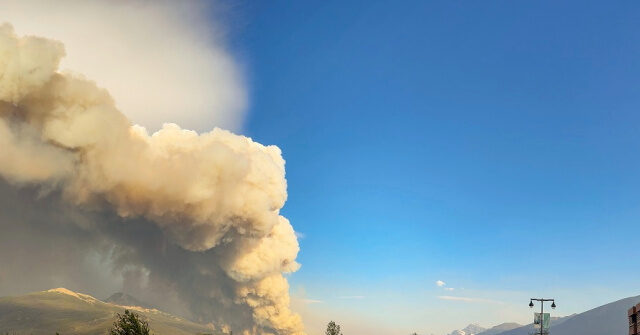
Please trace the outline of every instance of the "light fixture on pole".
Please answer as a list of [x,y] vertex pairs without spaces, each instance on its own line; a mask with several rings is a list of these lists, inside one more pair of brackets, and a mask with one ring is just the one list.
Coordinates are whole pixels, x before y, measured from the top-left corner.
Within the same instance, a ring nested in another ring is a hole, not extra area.
[[544,302],[551,301],[552,303],[551,307],[554,309],[556,308],[555,300],[553,299],[533,298],[530,299],[529,307],[532,308],[534,307],[533,301],[538,301],[541,303],[540,324],[540,335],[545,335],[544,332],[545,329],[544,324]]

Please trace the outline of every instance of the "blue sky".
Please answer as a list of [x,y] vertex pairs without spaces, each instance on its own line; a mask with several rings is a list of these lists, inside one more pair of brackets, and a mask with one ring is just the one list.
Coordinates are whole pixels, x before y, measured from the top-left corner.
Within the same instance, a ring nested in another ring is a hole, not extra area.
[[[558,298],[558,315],[578,312],[624,297],[639,294],[640,268],[631,265],[640,213],[640,19],[639,2],[606,3],[591,1],[406,1],[395,3],[376,1],[291,2],[275,1],[229,5],[229,39],[235,56],[245,64],[251,101],[244,133],[262,143],[279,145],[287,162],[289,198],[283,212],[301,234],[301,270],[290,277],[293,292],[313,326],[335,319],[354,335],[371,327],[382,333],[403,334],[410,331],[440,334],[476,321],[485,326],[508,321],[529,322],[528,297],[541,295]],[[442,296],[460,297],[466,300],[445,300]],[[443,287],[436,286],[437,279],[448,283]],[[308,329],[312,335],[322,330]]]

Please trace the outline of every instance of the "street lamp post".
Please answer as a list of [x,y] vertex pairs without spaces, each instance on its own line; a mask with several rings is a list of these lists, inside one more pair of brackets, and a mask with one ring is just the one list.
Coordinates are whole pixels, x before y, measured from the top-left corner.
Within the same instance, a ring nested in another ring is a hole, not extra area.
[[555,300],[553,299],[535,298],[531,298],[530,301],[529,307],[532,308],[534,307],[533,301],[539,301],[541,304],[541,311],[540,318],[541,316],[540,327],[540,335],[545,335],[543,334],[544,328],[544,302],[551,301],[552,303],[551,307],[554,309],[556,308]]

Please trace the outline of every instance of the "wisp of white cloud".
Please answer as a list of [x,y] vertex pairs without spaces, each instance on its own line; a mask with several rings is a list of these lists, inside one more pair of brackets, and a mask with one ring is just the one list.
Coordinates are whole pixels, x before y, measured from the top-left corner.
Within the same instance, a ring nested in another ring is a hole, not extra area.
[[446,283],[445,282],[441,280],[438,280],[435,282],[438,287],[442,287],[446,285]]
[[298,300],[306,304],[314,304],[323,303],[323,301],[322,300],[310,299],[300,299]]
[[191,0],[179,1],[92,1],[70,0],[51,1],[43,0],[0,0],[0,22],[11,22],[19,35],[35,35],[64,41],[67,56],[63,58],[60,68],[80,73],[107,89],[116,102],[118,109],[134,122],[154,132],[167,122],[175,123],[185,128],[201,132],[211,130],[215,126],[231,130],[240,130],[246,105],[246,93],[240,69],[226,50],[219,27],[213,27],[210,17],[212,2]]
[[452,296],[438,296],[437,298],[441,300],[456,301],[472,303],[485,303],[500,304],[504,304],[504,302],[487,299],[479,298],[466,297]]

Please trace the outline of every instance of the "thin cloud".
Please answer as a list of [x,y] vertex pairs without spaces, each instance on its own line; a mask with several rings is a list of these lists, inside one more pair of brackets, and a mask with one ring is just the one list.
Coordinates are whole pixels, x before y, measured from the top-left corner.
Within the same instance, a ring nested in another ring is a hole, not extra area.
[[455,289],[451,287],[445,287],[444,290],[449,291],[454,291]]
[[309,299],[297,299],[300,301],[306,304],[312,304],[323,303],[325,302],[321,300]]
[[480,298],[465,297],[453,296],[438,296],[437,298],[441,300],[453,301],[457,301],[471,303],[487,303],[500,304],[504,304],[504,302],[499,301]]
[[446,283],[445,282],[441,280],[438,280],[435,282],[438,287],[442,287],[446,285]]

